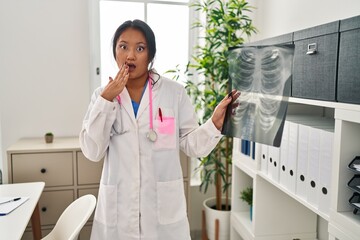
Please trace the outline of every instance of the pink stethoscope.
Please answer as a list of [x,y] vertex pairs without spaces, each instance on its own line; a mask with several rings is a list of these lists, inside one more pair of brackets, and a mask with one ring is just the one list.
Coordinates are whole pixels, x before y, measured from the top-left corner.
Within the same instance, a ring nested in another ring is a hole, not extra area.
[[[153,110],[152,93],[152,85],[150,79],[148,80],[149,94],[149,107],[150,105],[149,114],[149,130],[146,136],[150,141],[155,142],[157,139],[157,134],[154,129],[153,126]],[[119,94],[117,97],[116,96],[118,102],[120,105],[121,107],[121,99]],[[121,121],[121,124],[123,124],[123,121]]]

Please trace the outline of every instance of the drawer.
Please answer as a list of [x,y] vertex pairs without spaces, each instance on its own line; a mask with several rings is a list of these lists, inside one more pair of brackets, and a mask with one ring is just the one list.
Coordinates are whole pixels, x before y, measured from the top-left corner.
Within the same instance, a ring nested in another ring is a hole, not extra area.
[[338,74],[337,101],[342,102],[360,104],[360,47],[360,16],[355,17],[343,20],[340,21],[340,34],[339,51]]
[[[100,189],[96,188],[90,188],[88,189],[79,189],[78,192],[78,197],[85,196],[83,195],[91,194],[95,196],[97,200],[98,196],[98,190]],[[94,211],[89,219],[89,221],[92,221],[94,216],[95,211]]]
[[60,191],[44,191],[39,201],[40,217],[41,221],[41,225],[53,225],[56,223],[60,216],[63,212],[74,200],[74,191],[72,190],[62,190]]
[[15,183],[26,182],[41,181],[45,182],[45,187],[60,186],[69,186],[73,185],[73,169],[72,152],[62,152],[60,153],[45,153],[13,154],[11,162],[12,166],[12,182]]
[[292,92],[292,96],[296,97],[332,101],[336,101],[337,69],[339,26],[339,21],[334,22],[295,32],[294,33],[294,39],[295,49],[293,65]]
[[93,184],[99,184],[101,176],[103,165],[103,159],[99,162],[94,162],[89,160],[84,156],[82,152],[77,152],[77,159],[78,179],[77,178],[79,186],[80,185]]
[[[21,239],[22,240],[33,240],[33,234],[32,229],[28,229],[30,230],[25,231]],[[41,231],[42,237],[44,237],[51,232],[51,229],[42,229]]]
[[84,226],[80,232],[79,236],[79,240],[89,240],[90,238],[91,233],[92,225],[87,225],[85,226]]

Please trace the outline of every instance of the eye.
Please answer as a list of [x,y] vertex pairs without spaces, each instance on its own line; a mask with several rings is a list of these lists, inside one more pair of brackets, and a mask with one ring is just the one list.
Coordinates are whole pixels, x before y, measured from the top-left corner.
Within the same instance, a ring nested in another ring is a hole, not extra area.
[[145,47],[143,46],[138,46],[137,49],[138,52],[141,52],[145,50]]
[[128,47],[124,44],[119,44],[118,47],[119,48],[123,50],[126,50],[127,48]]

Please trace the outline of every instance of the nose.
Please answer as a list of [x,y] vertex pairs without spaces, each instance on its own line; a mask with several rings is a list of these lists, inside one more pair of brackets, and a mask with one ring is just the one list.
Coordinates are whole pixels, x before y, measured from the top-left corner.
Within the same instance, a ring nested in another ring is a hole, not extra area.
[[127,58],[125,59],[130,60],[135,60],[135,50],[132,49],[128,51]]

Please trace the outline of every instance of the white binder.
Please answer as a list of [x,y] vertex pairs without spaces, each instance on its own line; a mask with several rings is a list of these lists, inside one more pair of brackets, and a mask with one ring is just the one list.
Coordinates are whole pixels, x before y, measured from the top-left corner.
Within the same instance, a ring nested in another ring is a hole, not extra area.
[[295,194],[296,184],[297,163],[298,147],[298,123],[290,122],[289,123],[288,144],[288,152],[287,169],[286,174],[287,172],[286,181],[286,188],[291,192]]
[[268,174],[268,146],[264,144],[256,143],[256,148],[260,149],[260,168],[262,173]]
[[333,148],[334,136],[333,129],[325,129],[321,130],[320,137],[320,153],[319,162],[320,160],[319,169],[320,167],[319,176],[319,205],[318,210],[329,216],[331,201],[331,190],[332,172]]
[[280,169],[279,165],[280,155],[280,148],[279,148],[272,146],[268,146],[268,174],[275,182],[279,182],[279,177],[280,173],[279,169]]
[[308,156],[308,177],[306,181],[307,187],[307,201],[315,207],[318,207],[318,203],[319,181],[319,175],[320,153],[320,129],[312,127],[310,127],[309,129],[309,133]]
[[309,126],[300,124],[298,130],[299,128],[298,135],[298,154],[297,159],[298,159],[297,163],[296,184],[296,195],[305,200],[306,198],[306,192],[308,176],[307,171],[308,173],[307,167],[308,169],[308,150],[309,134],[310,128]]
[[279,178],[279,182],[282,186],[286,187],[287,172],[288,166],[287,167],[288,151],[288,136],[289,122],[287,121],[285,121],[284,125],[283,132],[280,149],[280,170],[279,168],[280,173]]

